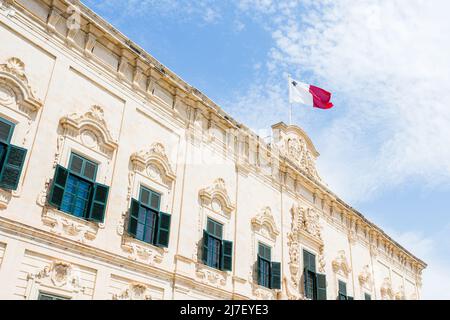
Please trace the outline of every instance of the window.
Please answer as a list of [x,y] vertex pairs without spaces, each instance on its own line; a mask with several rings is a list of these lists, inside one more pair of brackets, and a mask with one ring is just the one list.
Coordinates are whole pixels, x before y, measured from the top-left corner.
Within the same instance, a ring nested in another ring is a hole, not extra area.
[[365,300],[371,300],[371,295],[367,293],[365,293],[364,296]]
[[147,243],[162,247],[168,247],[170,230],[171,216],[168,214],[160,211],[161,195],[151,190],[141,186],[139,196],[139,201],[132,198],[129,221],[129,232],[134,238]]
[[259,243],[258,248],[257,275],[258,273],[258,284],[265,287],[273,289],[281,289],[281,264],[276,262],[271,262],[271,248],[266,245]]
[[203,248],[202,257],[203,263],[213,268],[229,271],[231,271],[232,267],[232,257],[233,243],[230,241],[222,240],[223,232],[223,225],[209,218],[208,217],[207,223],[207,227],[204,231],[203,242]]
[[270,286],[270,275],[271,253],[271,248],[265,245],[260,243],[258,247],[258,273],[259,285],[269,288]]
[[353,297],[347,295],[347,288],[346,283],[340,280],[338,282],[338,300],[353,300]]
[[72,153],[70,159],[68,169],[58,165],[56,169],[50,194],[49,203],[60,210],[80,218],[92,221],[103,222],[106,209],[106,205],[109,191],[109,187],[95,182],[98,168],[97,164],[79,155]]
[[40,292],[38,298],[38,300],[48,300],[52,301],[69,300],[67,298],[59,296],[49,294]]
[[13,145],[10,142],[15,126],[14,124],[0,117],[0,188],[8,190],[17,190],[18,185],[24,164],[27,151],[26,149]]
[[304,276],[304,290],[306,298],[313,300],[327,300],[326,285],[326,275],[316,273],[316,256],[306,250],[303,250]]

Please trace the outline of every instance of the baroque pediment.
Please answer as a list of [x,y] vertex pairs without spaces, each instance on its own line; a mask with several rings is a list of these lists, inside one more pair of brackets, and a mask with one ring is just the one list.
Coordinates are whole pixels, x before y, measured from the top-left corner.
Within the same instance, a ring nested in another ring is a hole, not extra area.
[[91,149],[96,149],[104,153],[111,155],[113,151],[117,149],[118,145],[117,141],[112,136],[108,128],[108,126],[104,118],[104,111],[102,107],[95,105],[89,109],[89,111],[83,114],[75,113],[68,115],[60,119],[60,126],[69,134],[80,139],[80,142],[87,147]]
[[214,181],[212,185],[202,189],[199,192],[199,196],[205,204],[210,205],[214,212],[223,212],[229,214],[235,209],[235,205],[232,203],[227,190],[224,179],[219,178]]
[[152,144],[149,149],[140,151],[135,153],[131,157],[131,161],[133,165],[136,169],[143,170],[145,169],[148,176],[154,179],[159,180],[167,180],[171,181],[175,180],[176,176],[169,161],[165,148],[163,144],[158,142]]
[[272,239],[275,240],[280,233],[273,216],[270,207],[264,207],[258,215],[251,219],[251,223],[254,230],[261,233],[263,236],[267,236]]
[[300,169],[308,175],[315,179],[320,180],[319,176],[316,169],[316,159],[318,158],[319,154],[315,148],[311,140],[303,130],[297,126],[293,125],[288,126],[282,122],[273,126],[274,134],[274,143],[281,155],[288,159]]
[[0,64],[0,104],[7,106],[18,106],[20,110],[28,114],[37,110],[42,107],[42,102],[35,96],[35,92],[31,88],[28,81],[25,70],[25,64],[19,58],[13,57],[7,60],[5,64]]

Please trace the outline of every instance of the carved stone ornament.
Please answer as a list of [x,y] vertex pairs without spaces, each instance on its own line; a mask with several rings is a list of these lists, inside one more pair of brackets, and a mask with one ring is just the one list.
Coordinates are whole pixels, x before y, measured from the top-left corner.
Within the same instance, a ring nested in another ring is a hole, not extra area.
[[228,215],[235,209],[235,205],[231,201],[226,188],[225,181],[221,178],[216,179],[212,185],[206,188],[201,189],[199,192],[199,196],[203,202],[203,205],[210,205],[214,212],[223,212]]
[[226,285],[227,278],[228,276],[227,272],[211,268],[201,263],[196,263],[195,266],[195,274],[197,278],[201,283],[215,287],[222,287]]
[[82,292],[86,289],[80,284],[80,276],[79,271],[74,268],[70,263],[59,261],[54,261],[49,265],[44,267],[43,269],[36,273],[32,273],[28,274],[27,278],[28,282],[27,291],[29,293],[33,286],[41,283],[63,289],[72,292]]
[[112,300],[152,300],[152,298],[146,285],[139,283],[131,283],[127,289],[125,289],[122,293],[113,295]]
[[275,294],[274,290],[269,289],[261,286],[256,285],[252,283],[252,292],[254,296],[255,296],[257,300],[275,300]]
[[300,233],[305,234],[312,238],[319,243],[323,243],[321,232],[320,216],[315,209],[309,208],[304,208],[297,205],[294,205],[291,210],[292,224],[292,231],[296,233]]
[[137,240],[131,237],[124,235],[122,239],[122,249],[128,253],[128,258],[132,260],[141,262],[154,267],[155,264],[159,264],[163,261],[164,255],[169,250],[166,248],[160,248]]
[[300,243],[303,241],[308,240],[317,246],[319,253],[319,272],[325,272],[324,245],[321,234],[320,218],[314,209],[304,208],[298,205],[294,205],[291,209],[291,230],[288,234],[289,262],[289,267],[291,278],[290,278],[292,285],[296,290],[300,290],[300,277],[301,273],[299,272],[301,255],[300,248]]
[[167,181],[170,182],[175,180],[176,176],[170,164],[164,145],[160,143],[153,143],[148,150],[144,150],[134,153],[131,157],[131,161],[135,170],[142,171],[146,170],[146,175],[155,180],[163,182]]
[[12,192],[8,190],[5,190],[0,188],[0,210],[6,209],[12,197]]
[[384,300],[392,300],[394,296],[392,288],[391,280],[387,277],[384,280],[382,285],[380,289],[381,297]]
[[264,207],[258,215],[251,220],[251,223],[254,230],[255,231],[262,234],[264,236],[275,240],[280,233],[270,209],[270,207]]
[[400,285],[395,295],[395,300],[404,300],[406,299],[404,287],[401,285]]
[[104,118],[104,112],[102,107],[95,105],[90,108],[90,110],[82,115],[75,113],[64,117],[60,119],[60,125],[64,130],[64,135],[69,135],[79,139],[80,143],[89,148],[100,152],[108,156],[108,158],[112,158],[112,153],[116,150],[118,145],[116,140],[112,136],[109,130],[106,122]]
[[351,271],[351,269],[347,261],[346,255],[344,250],[342,250],[338,252],[338,256],[332,261],[332,267],[334,272],[342,275],[346,277],[348,276]]
[[28,118],[32,112],[33,113],[42,107],[42,102],[37,98],[35,93],[31,88],[28,82],[28,79],[25,72],[25,65],[19,58],[13,57],[7,60],[5,64],[0,64],[0,105],[13,107],[13,105],[17,105],[21,111],[28,115]]
[[359,282],[361,286],[361,287],[371,290],[372,286],[372,278],[369,265],[365,265],[362,270],[358,277]]
[[104,224],[92,222],[72,216],[66,213],[60,211],[55,208],[49,206],[45,206],[45,196],[40,195],[38,199],[38,205],[41,200],[44,207],[42,215],[42,222],[50,228],[50,232],[70,239],[82,243],[86,243],[94,240],[97,236],[99,229],[104,229]]
[[280,130],[274,135],[276,144],[281,154],[293,162],[297,167],[303,171],[309,176],[320,181],[320,178],[317,172],[315,163],[316,159],[319,155],[307,134],[300,128],[296,126],[288,126],[282,123],[274,125],[273,129]]

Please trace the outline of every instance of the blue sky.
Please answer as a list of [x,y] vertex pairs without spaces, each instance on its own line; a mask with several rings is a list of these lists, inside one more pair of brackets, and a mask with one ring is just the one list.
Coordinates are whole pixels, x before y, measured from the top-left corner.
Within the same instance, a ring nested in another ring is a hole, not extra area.
[[334,109],[325,111],[299,106],[294,107],[294,122],[306,130],[321,154],[318,164],[319,172],[332,190],[382,228],[429,265],[424,274],[423,298],[450,298],[450,222],[448,204],[450,188],[450,115],[447,104],[450,99],[450,22],[444,13],[450,11],[450,3],[445,0],[422,1],[418,0],[323,0],[319,1],[307,0],[196,0],[84,0],[86,4],[190,84],[198,88],[233,116],[263,136],[275,122],[288,121],[286,74],[291,73],[294,78],[317,85],[333,92]]

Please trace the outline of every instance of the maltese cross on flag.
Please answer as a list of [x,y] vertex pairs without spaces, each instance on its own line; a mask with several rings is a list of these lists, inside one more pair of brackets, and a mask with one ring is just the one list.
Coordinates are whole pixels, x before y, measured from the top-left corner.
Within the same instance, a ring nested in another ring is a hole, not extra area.
[[333,107],[333,103],[330,102],[331,98],[331,93],[325,90],[315,86],[307,84],[291,79],[289,81],[289,99],[290,103],[299,103],[322,109],[329,109]]

